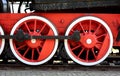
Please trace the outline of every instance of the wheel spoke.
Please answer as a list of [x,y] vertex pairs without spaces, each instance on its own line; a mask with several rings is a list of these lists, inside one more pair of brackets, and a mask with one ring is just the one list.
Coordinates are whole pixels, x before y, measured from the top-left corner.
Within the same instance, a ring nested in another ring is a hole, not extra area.
[[95,46],[99,51],[101,47],[103,43],[103,42],[98,41]]
[[35,20],[34,23],[34,32],[36,32],[37,20]]
[[103,34],[99,36],[96,37],[99,38],[106,36],[108,34]]
[[47,24],[44,24],[39,32],[40,35],[41,33],[44,29]]
[[16,49],[18,50],[23,48],[28,45],[24,44],[20,46]]
[[96,33],[96,32],[100,29],[101,25],[100,23],[94,33],[95,35]]
[[86,54],[86,60],[88,63],[89,57],[89,50],[89,49],[85,51],[87,51]]
[[26,22],[24,22],[25,26],[30,34],[30,32],[31,32]]
[[76,50],[78,48],[82,46],[80,45],[75,46],[73,49],[72,47],[72,51]]
[[44,46],[40,43],[39,46],[41,48]]
[[81,21],[79,24],[84,34],[85,34],[85,31],[82,24],[81,25]]
[[32,49],[32,55],[31,60],[34,60],[34,53],[35,49]]
[[30,50],[29,46],[25,52],[24,51],[23,57],[25,57],[25,56],[28,52]]
[[97,41],[97,44],[103,44],[103,42]]
[[40,53],[39,48],[36,48],[37,51],[40,56]]
[[100,50],[101,46],[97,44],[96,43],[95,48],[98,48],[96,49]]
[[89,34],[91,31],[91,20],[88,21],[90,21],[89,24]]
[[96,61],[96,54],[95,56],[94,48],[92,48],[92,52],[95,59]]
[[81,48],[83,49],[79,52],[78,57],[80,57],[80,56],[83,52],[85,48]]

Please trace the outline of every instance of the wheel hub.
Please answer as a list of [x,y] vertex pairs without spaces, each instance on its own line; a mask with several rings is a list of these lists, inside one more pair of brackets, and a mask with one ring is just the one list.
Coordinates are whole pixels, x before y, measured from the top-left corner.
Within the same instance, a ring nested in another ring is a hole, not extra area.
[[97,41],[96,38],[96,36],[92,34],[87,34],[83,36],[82,36],[80,41],[82,45],[86,48],[93,48],[95,45]]
[[36,43],[36,39],[31,39],[31,43],[34,43],[32,44]]
[[92,42],[92,40],[88,38],[86,41],[87,44],[91,44]]
[[[30,47],[32,48],[36,48],[40,46],[41,42],[41,40],[39,39],[32,39],[30,40],[26,40],[26,44]],[[30,33],[31,36],[38,36],[40,35],[36,32],[37,33]]]

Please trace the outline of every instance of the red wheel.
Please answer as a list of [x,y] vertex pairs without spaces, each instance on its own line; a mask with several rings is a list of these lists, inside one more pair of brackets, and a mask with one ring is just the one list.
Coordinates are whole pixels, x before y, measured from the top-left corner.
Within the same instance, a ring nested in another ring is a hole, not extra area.
[[[31,65],[39,65],[44,63],[51,59],[55,53],[57,49],[58,44],[58,40],[56,39],[50,40],[40,39],[36,39],[26,40],[22,42],[20,42],[10,39],[10,46],[13,53],[17,59],[26,64]],[[42,17],[36,16],[30,16],[26,17],[20,20],[16,23],[11,31],[10,35],[15,35],[17,31],[17,30],[22,29],[24,33],[29,33],[27,34],[36,36],[45,35],[56,36],[58,35],[56,30],[52,23],[46,19]]]
[[[0,56],[3,51],[5,44],[5,39],[0,39]],[[4,33],[2,27],[0,25],[0,35],[4,35]]]
[[71,59],[79,64],[87,66],[95,65],[103,61],[109,54],[112,48],[113,40],[112,33],[110,29],[106,23],[102,20],[96,17],[90,16],[87,16],[79,18],[76,20],[71,24],[70,25],[67,30],[65,34],[67,36],[73,34],[74,31],[76,30],[80,31],[80,37],[81,37],[80,41],[76,42],[71,40],[67,40],[67,39],[64,41],[66,50],[68,54],[71,58]]

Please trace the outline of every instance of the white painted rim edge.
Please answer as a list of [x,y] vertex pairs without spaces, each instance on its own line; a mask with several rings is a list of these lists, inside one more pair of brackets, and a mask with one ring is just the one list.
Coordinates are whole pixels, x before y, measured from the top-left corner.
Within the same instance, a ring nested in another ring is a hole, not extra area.
[[68,36],[69,33],[71,29],[72,29],[74,25],[81,21],[86,20],[90,20],[88,19],[94,20],[101,23],[103,26],[104,24],[104,26],[107,30],[110,37],[110,43],[108,51],[105,56],[101,59],[95,62],[92,62],[88,63],[80,61],[77,59],[70,53],[67,42],[67,39],[64,40],[64,43],[66,51],[70,58],[77,63],[81,65],[88,66],[89,66],[95,65],[105,60],[108,56],[111,51],[113,43],[113,38],[112,33],[110,29],[106,23],[104,21],[97,17],[91,16],[83,16],[85,17],[81,17],[72,22],[69,27],[68,27],[66,32],[65,35],[66,36]]
[[[57,50],[58,44],[58,39],[55,40],[55,45],[53,51],[49,57],[44,60],[40,62],[29,62],[25,60],[18,56],[14,49],[13,42],[13,41],[11,38],[9,41],[12,52],[18,60],[28,65],[38,65],[43,64],[50,60],[53,56]],[[25,21],[31,19],[37,19],[42,21],[48,24],[52,29],[55,35],[55,36],[59,36],[58,35],[57,31],[54,26],[50,21],[43,17],[39,16],[29,16],[24,18],[23,18],[16,23],[12,29],[12,30],[10,34],[11,35],[13,35],[15,31],[15,30],[19,25],[20,24]]]
[[[3,51],[5,44],[5,39],[2,39],[2,41],[0,51],[0,56]],[[5,35],[4,34],[2,27],[0,25],[0,29],[1,35]]]

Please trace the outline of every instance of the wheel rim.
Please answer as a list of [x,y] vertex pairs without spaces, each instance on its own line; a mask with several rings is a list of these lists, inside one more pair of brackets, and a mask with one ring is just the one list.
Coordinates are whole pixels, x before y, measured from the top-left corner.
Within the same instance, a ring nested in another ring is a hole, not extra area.
[[[5,44],[5,39],[0,39],[0,56],[3,51]],[[4,35],[4,33],[2,27],[0,25],[0,35]]]
[[[58,44],[58,40],[56,39],[50,40],[40,39],[36,39],[26,40],[22,42],[18,42],[12,39],[10,39],[10,46],[13,53],[17,59],[24,63],[28,65],[39,65],[44,63],[51,59],[55,53],[57,49]],[[46,35],[50,35],[55,36],[53,35],[57,36],[58,35],[56,30],[52,23],[46,19],[42,17],[36,16],[29,16],[27,17],[26,17],[20,20],[16,23],[11,31],[10,35],[15,35],[17,30],[20,29],[22,29],[24,33],[29,33],[27,34],[35,36]]]
[[78,19],[71,23],[66,32],[65,35],[66,36],[73,34],[74,31],[76,30],[80,31],[80,37],[81,37],[80,41],[76,42],[69,40],[66,39],[64,42],[65,44],[65,48],[67,52],[71,59],[79,64],[87,66],[95,65],[103,61],[109,54],[112,48],[113,40],[112,32],[111,31],[107,24],[102,20],[96,17],[90,16],[86,16],[84,17],[78,18]]

